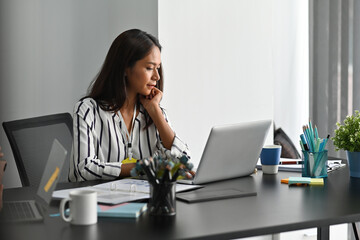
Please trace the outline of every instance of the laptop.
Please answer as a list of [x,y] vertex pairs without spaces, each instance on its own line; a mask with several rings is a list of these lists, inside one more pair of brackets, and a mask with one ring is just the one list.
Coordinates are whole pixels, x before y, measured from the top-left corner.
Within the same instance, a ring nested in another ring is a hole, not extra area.
[[67,151],[56,138],[53,142],[51,149],[40,183],[38,187],[37,193],[34,200],[12,201],[3,201],[3,208],[0,214],[0,222],[20,222],[39,221],[43,220],[49,206],[52,196],[52,194],[57,184],[64,163],[67,155]]
[[206,144],[194,179],[190,180],[179,180],[176,182],[187,184],[201,184],[223,180],[240,177],[248,176],[253,173],[272,122],[271,120],[264,120],[260,121],[246,122],[231,125],[217,126],[212,128]]

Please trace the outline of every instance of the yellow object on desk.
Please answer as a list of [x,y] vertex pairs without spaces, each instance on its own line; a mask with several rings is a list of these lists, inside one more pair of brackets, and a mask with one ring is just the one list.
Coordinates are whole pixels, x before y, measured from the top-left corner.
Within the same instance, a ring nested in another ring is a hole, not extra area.
[[122,163],[122,164],[135,163],[137,162],[137,159],[133,158],[131,159],[127,158],[123,160]]
[[322,178],[311,178],[310,186],[323,186],[324,184],[324,179]]
[[[309,185],[312,186],[323,186],[324,184],[324,179],[322,178],[310,178],[310,181],[311,182],[307,183],[300,181],[302,179],[306,179],[308,180],[309,178],[303,178],[299,177],[301,178],[297,178],[295,179],[299,181],[297,182],[291,181],[290,185],[303,186]],[[289,184],[289,178],[285,178],[287,179],[281,179],[281,183]]]

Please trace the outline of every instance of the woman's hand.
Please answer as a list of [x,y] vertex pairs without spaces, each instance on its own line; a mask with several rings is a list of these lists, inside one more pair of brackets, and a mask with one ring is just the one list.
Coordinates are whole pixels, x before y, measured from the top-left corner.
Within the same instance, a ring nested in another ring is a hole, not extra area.
[[148,96],[140,96],[140,101],[141,103],[149,114],[151,115],[155,110],[159,108],[159,104],[162,98],[163,93],[157,88],[153,88]]
[[132,170],[136,165],[136,163],[125,163],[127,164],[122,164],[121,167],[121,171],[119,177],[120,178],[129,177],[130,175],[131,168]]
[[150,116],[159,132],[160,138],[164,147],[170,150],[172,146],[174,139],[175,135],[173,131],[170,127],[165,118],[159,105],[160,102],[162,97],[162,93],[159,89],[155,88],[153,88],[151,92],[148,96],[140,96],[140,101]]

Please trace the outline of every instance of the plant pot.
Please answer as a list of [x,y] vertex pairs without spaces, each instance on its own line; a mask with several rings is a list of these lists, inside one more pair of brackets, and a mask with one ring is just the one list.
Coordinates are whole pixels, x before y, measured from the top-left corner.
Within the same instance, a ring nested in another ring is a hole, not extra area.
[[352,152],[346,151],[349,167],[350,172],[350,176],[353,177],[360,178],[360,152]]

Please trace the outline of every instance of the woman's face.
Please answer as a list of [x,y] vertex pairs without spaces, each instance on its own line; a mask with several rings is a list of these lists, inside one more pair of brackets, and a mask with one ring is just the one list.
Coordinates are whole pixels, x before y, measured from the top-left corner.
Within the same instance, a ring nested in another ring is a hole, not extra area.
[[128,82],[127,83],[128,90],[128,94],[140,94],[146,96],[150,94],[152,89],[156,86],[156,82],[161,79],[158,71],[160,67],[161,61],[161,55],[160,51],[158,47],[154,46],[150,51],[149,54],[142,59],[137,61],[133,67],[126,69],[126,74]]

